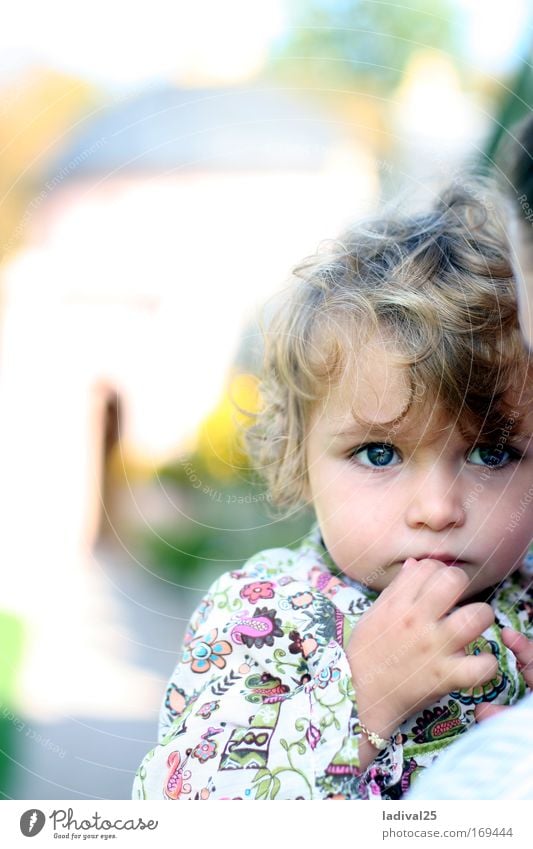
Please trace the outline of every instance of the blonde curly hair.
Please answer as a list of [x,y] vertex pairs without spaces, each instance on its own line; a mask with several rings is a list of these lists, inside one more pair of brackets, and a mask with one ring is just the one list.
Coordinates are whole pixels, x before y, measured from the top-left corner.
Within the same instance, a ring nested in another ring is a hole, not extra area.
[[428,400],[438,401],[466,434],[497,435],[509,421],[518,422],[516,409],[528,375],[529,359],[520,334],[512,268],[507,241],[498,210],[497,195],[486,182],[471,181],[448,188],[426,214],[392,215],[350,228],[325,250],[304,260],[293,270],[293,279],[265,333],[265,349],[260,393],[262,404],[244,438],[253,465],[267,483],[272,503],[289,508],[305,502],[308,482],[306,463],[306,435],[311,413],[332,386],[339,383],[373,331],[386,332],[400,361],[410,369],[412,398],[423,389]]

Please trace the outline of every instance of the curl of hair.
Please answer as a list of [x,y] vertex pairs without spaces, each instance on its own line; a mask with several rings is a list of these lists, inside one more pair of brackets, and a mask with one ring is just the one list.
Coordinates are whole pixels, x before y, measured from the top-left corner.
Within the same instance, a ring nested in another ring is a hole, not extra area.
[[293,278],[279,309],[266,330],[261,390],[262,406],[244,439],[253,465],[267,483],[273,504],[291,508],[305,501],[308,484],[306,461],[306,435],[311,412],[331,385],[339,383],[357,351],[373,331],[385,332],[401,362],[410,369],[411,385],[422,389],[428,400],[439,401],[464,432],[478,436],[498,433],[510,418],[516,421],[516,399],[511,406],[508,393],[526,382],[528,359],[519,330],[514,282],[509,249],[494,193],[487,198],[487,185],[473,180],[449,187],[427,213],[408,216],[394,215],[352,227],[324,251],[307,258],[294,269]]

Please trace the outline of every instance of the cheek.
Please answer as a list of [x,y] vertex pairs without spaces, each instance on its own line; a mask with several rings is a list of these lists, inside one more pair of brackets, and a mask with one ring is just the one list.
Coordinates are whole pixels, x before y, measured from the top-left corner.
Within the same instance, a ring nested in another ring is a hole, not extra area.
[[499,553],[513,559],[525,552],[533,537],[533,485],[521,487],[510,487],[499,499],[495,498],[490,506],[485,511],[482,534],[487,544],[494,547]]
[[354,497],[354,487],[350,483],[350,477],[343,465],[331,462],[319,464],[309,469],[309,479],[312,498],[315,506],[320,506],[328,512],[333,513],[347,501]]

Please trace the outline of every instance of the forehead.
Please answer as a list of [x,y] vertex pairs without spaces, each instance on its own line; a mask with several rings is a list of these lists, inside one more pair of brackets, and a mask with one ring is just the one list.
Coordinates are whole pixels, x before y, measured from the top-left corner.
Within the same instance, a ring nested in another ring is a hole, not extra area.
[[[434,390],[416,382],[409,367],[403,363],[398,350],[390,340],[376,336],[363,348],[359,348],[349,357],[342,375],[333,383],[328,384],[327,390],[312,411],[309,422],[309,435],[314,434],[329,441],[378,438],[384,441],[405,440],[414,442],[437,440],[446,432],[459,431],[476,439],[483,430],[483,423],[471,419],[464,408],[454,414],[447,411]],[[520,393],[510,392],[507,397],[511,407],[515,403],[520,412],[512,413],[505,426],[516,435],[532,433],[533,427],[533,386],[522,386]],[[490,418],[485,423],[490,425]]]
[[385,427],[393,421],[403,418],[415,394],[421,395],[412,384],[410,369],[402,363],[397,351],[391,342],[387,337],[375,335],[362,347],[349,353],[341,376],[334,382],[329,383],[321,401],[316,405],[313,416],[314,422],[340,431],[354,424],[359,419],[366,423]]

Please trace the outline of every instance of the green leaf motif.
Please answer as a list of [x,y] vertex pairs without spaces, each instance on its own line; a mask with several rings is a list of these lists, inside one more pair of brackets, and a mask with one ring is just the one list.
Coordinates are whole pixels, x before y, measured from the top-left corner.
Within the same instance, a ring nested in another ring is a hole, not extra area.
[[267,778],[262,781],[258,785],[255,798],[256,800],[263,799],[267,799],[268,792],[270,785],[270,778]]

